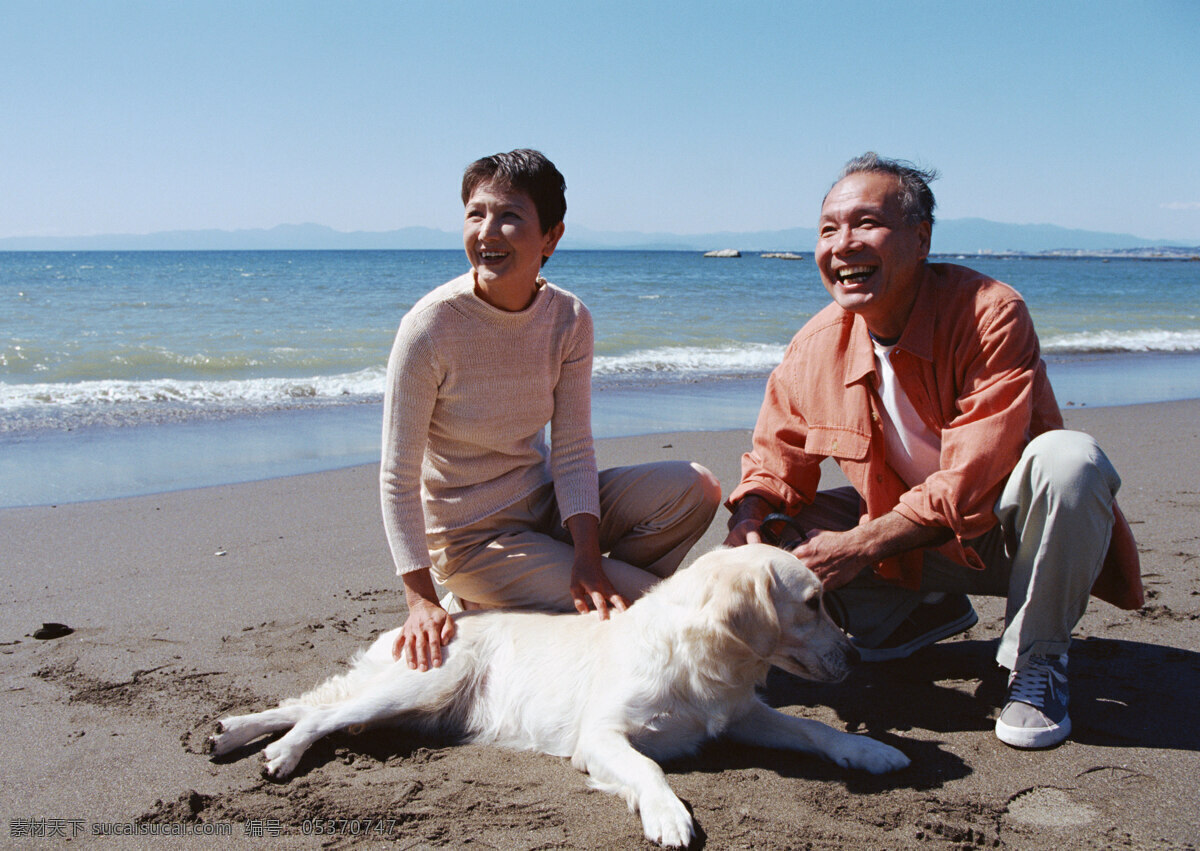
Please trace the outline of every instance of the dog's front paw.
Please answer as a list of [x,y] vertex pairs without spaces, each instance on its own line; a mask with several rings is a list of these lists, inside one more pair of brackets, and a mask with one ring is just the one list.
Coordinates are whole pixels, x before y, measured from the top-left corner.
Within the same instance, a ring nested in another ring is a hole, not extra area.
[[844,738],[839,739],[837,752],[830,755],[835,762],[844,767],[867,771],[873,774],[881,774],[900,770],[910,765],[910,759],[901,751],[891,746],[862,735],[844,734]]
[[674,794],[668,790],[663,794],[657,794],[643,797],[638,803],[646,838],[669,848],[684,848],[691,842],[694,831],[691,815],[683,804]]
[[283,744],[284,738],[273,742],[264,749],[262,771],[263,775],[269,779],[282,780],[290,776],[295,769],[303,753],[302,750],[291,748]]

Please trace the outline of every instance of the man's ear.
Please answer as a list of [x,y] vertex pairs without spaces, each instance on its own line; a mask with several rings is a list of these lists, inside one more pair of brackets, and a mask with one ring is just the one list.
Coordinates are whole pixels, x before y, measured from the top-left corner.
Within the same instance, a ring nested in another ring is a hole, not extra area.
[[927,259],[931,246],[931,239],[932,225],[926,221],[919,222],[917,229],[921,247],[921,260]]

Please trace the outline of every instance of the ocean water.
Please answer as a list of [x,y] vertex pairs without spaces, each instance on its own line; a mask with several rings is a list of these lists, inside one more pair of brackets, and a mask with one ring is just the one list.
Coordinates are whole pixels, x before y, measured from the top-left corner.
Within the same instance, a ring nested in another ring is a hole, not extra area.
[[[458,251],[0,253],[0,506],[51,503],[141,493],[333,468],[377,458],[384,369],[400,317],[422,294],[468,268]],[[766,375],[797,328],[828,301],[809,253],[800,261],[762,258],[707,259],[690,252],[562,251],[546,267],[547,278],[576,293],[591,307],[596,326],[594,417],[597,436],[752,426]],[[1018,287],[1030,305],[1061,404],[1112,405],[1200,396],[1200,262],[972,257],[944,259],[969,265]]]

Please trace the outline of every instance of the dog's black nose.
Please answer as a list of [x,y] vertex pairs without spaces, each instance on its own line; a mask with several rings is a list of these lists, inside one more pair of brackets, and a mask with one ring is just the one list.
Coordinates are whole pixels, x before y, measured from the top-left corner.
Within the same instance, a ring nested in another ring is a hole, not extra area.
[[846,653],[847,661],[852,665],[857,665],[861,660],[861,655],[855,646],[851,643]]

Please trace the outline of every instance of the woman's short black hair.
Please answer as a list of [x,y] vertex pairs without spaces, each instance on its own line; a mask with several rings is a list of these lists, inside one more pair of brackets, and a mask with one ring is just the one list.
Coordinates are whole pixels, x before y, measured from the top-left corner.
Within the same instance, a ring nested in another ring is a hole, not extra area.
[[542,232],[547,233],[564,219],[566,210],[565,179],[551,161],[538,151],[530,149],[518,149],[507,153],[500,153],[477,160],[469,165],[464,172],[462,184],[462,200],[465,205],[473,192],[483,183],[496,182],[529,195],[536,207]]

